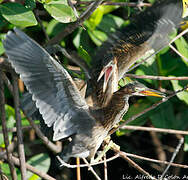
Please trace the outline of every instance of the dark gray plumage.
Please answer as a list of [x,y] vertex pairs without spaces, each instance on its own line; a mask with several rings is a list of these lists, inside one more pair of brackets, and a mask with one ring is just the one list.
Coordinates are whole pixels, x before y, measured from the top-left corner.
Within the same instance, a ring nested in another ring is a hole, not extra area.
[[[59,64],[42,48],[25,34],[19,30],[15,28],[13,32],[8,32],[6,38],[3,42],[4,47],[8,56],[9,60],[17,73],[18,73],[26,86],[28,90],[32,95],[32,99],[36,102],[36,106],[43,118],[45,123],[48,127],[53,127],[54,134],[53,135],[53,140],[56,141],[70,136],[74,134],[84,133],[90,136],[91,130],[95,123],[95,120],[88,114],[89,108],[85,101],[81,96],[72,79],[65,69]],[[82,153],[86,151],[88,150],[82,150]],[[86,152],[86,153],[88,157],[88,152]]]

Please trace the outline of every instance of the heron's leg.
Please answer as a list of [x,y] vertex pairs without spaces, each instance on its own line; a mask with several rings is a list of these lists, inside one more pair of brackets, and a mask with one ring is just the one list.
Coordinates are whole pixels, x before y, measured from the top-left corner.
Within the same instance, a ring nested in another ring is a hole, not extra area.
[[105,144],[104,148],[102,152],[101,150],[96,159],[93,158],[92,157],[90,162],[93,163],[98,162],[102,159],[109,149],[110,149],[115,146],[117,150],[118,149],[119,149],[121,148],[117,145],[111,140],[110,141],[110,136],[107,136],[104,141],[106,145]]

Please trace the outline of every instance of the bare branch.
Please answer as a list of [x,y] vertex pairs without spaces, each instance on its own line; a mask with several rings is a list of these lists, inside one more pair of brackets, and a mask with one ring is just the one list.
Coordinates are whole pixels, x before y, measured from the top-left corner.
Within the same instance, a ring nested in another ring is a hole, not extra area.
[[15,171],[14,165],[12,161],[12,155],[9,151],[8,149],[9,143],[8,133],[7,128],[6,120],[5,107],[5,102],[4,89],[4,85],[2,77],[1,79],[2,75],[2,72],[0,68],[0,100],[1,98],[0,102],[1,118],[2,124],[3,136],[5,144],[5,146],[7,157],[8,162],[11,174],[13,180],[16,180],[17,178],[16,169]]
[[23,141],[23,136],[21,126],[21,118],[19,106],[19,99],[18,84],[18,80],[17,75],[16,77],[14,73],[12,76],[13,80],[13,84],[14,96],[13,95],[14,101],[15,110],[16,122],[17,133],[18,143],[18,150],[20,166],[22,180],[26,180],[26,172],[25,159],[25,155]]
[[155,132],[164,133],[175,134],[188,135],[188,132],[186,131],[176,130],[170,129],[156,128],[150,127],[134,126],[129,125],[125,125],[121,127],[121,129],[136,130],[143,131],[147,131],[151,132],[151,131]]
[[[65,162],[58,156],[56,156],[59,161],[61,163],[60,167],[61,165],[61,167],[64,166],[68,168],[76,168],[79,166],[75,165],[72,165]],[[98,162],[90,163],[89,165],[87,164],[80,164],[79,167],[86,167],[97,165],[105,163],[103,162],[105,161],[102,161]],[[111,161],[119,157],[119,154],[114,155],[113,157],[106,159],[106,163],[107,162]]]
[[154,151],[156,151],[157,159],[164,161],[166,160],[166,154],[163,148],[163,146],[158,136],[157,137],[157,133],[153,131],[150,131],[150,135],[152,139],[153,144],[155,148],[154,147]]
[[138,79],[146,79],[161,80],[188,80],[188,77],[187,76],[183,77],[169,77],[159,76],[145,75],[141,75],[129,74],[125,74],[125,77],[130,77]]
[[[159,50],[161,50],[165,47],[162,47],[162,48],[155,52],[150,55],[144,59],[140,62],[131,67],[127,72],[128,72],[134,69],[145,62],[150,58],[159,52],[161,51]],[[176,49],[172,47],[174,46],[171,46],[172,43],[179,38],[188,32],[188,28],[186,29],[175,37],[175,38],[171,40],[171,42],[167,45],[169,46],[174,49]],[[182,55],[178,52],[176,50],[176,54],[177,52],[181,57]],[[186,56],[185,59],[187,60]],[[126,75],[127,74],[123,75],[126,76]]]
[[107,166],[106,157],[106,153],[104,156],[104,180],[108,180],[108,173]]
[[48,43],[49,39],[50,40],[45,28],[43,25],[43,24],[39,16],[39,11],[37,10],[33,11],[35,12],[35,17],[36,15],[37,20],[39,23],[41,27],[43,32],[44,32],[45,37]]
[[[21,130],[24,131],[32,129],[32,126],[28,125],[30,126],[23,126],[22,125]],[[10,132],[17,132],[17,128],[15,127],[11,128],[7,128],[7,131]],[[2,131],[0,128],[0,133],[1,135]]]
[[77,180],[81,180],[81,175],[80,168],[79,164],[80,166],[80,158],[78,156],[76,159],[76,163],[78,167],[77,168],[76,170],[77,174]]
[[39,128],[33,121],[31,118],[27,117],[28,120],[31,125],[35,131],[37,135],[43,142],[52,152],[57,153],[61,152],[61,147],[56,145],[53,143],[45,136],[44,135]]
[[179,142],[179,143],[176,148],[171,158],[170,162],[164,171],[160,178],[162,180],[164,177],[166,173],[170,167],[174,160],[182,145],[184,141],[184,138],[182,137]]
[[[107,5],[120,6],[135,7],[149,7],[152,5],[149,3],[141,3],[127,2],[115,2],[107,1],[103,1],[102,5]],[[93,2],[95,1],[79,1],[81,2],[75,4],[78,6],[79,5],[88,5],[92,3]]]
[[2,78],[4,82],[9,90],[11,94],[14,94],[13,88],[9,80],[4,72],[2,72]]
[[145,175],[151,179],[155,179],[155,178],[151,176],[148,172],[143,169],[137,164],[129,158],[127,157],[126,153],[117,149],[113,148],[110,148],[121,156],[119,157],[122,157],[124,159],[135,168],[140,172]]
[[85,163],[86,164],[88,165],[89,169],[93,174],[97,180],[101,180],[101,179],[94,170],[93,168],[84,157],[83,160]]
[[187,58],[178,51],[174,46],[170,44],[171,45],[169,45],[171,49],[175,52],[188,63],[188,58]]
[[145,157],[133,154],[124,152],[127,156],[139,159],[151,162],[165,164],[171,164],[171,166],[173,166],[183,168],[188,169],[188,165],[184,165],[180,164],[172,163],[165,161],[158,160]]
[[1,57],[0,58],[0,67],[2,70],[6,70],[11,72],[13,70],[10,64],[6,59],[7,58]]

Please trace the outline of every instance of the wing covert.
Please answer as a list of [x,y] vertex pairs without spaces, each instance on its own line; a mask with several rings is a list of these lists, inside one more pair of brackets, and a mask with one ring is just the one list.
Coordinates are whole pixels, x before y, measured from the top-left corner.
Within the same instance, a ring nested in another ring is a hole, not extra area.
[[84,99],[82,98],[71,77],[65,69],[56,61],[39,45],[31,39],[23,32],[15,28],[13,32],[8,32],[6,38],[3,42],[8,58],[17,73],[20,74],[20,77],[24,82],[28,90],[32,95],[32,99],[36,102],[36,106],[39,110],[43,117],[44,121],[48,127],[53,126],[54,133],[53,140],[57,140],[71,135],[77,132],[78,128],[78,121],[75,120],[77,113],[81,111],[83,113],[87,114],[86,123],[90,124],[92,121],[87,112],[88,106]]

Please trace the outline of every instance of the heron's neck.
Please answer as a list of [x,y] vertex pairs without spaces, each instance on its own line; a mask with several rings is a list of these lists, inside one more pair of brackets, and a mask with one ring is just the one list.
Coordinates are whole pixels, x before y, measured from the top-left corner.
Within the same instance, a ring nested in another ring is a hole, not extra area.
[[129,107],[128,100],[130,96],[128,93],[126,96],[125,92],[123,95],[121,91],[117,91],[112,97],[112,99],[110,101],[107,106],[102,109],[104,117],[101,120],[102,123],[105,128],[109,128],[110,129],[122,119],[124,114],[126,113]]

